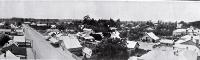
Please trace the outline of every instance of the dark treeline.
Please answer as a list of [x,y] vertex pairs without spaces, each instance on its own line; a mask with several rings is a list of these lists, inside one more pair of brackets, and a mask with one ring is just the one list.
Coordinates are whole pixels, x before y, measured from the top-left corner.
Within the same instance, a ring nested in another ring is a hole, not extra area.
[[120,19],[119,19],[116,21],[114,21],[114,20],[110,18],[111,19],[104,19],[94,20],[92,17],[91,19],[88,15],[83,18],[84,19],[82,23],[85,27],[85,28],[89,28],[94,30],[96,32],[109,32],[109,30],[110,32],[109,27],[114,27],[119,28],[120,26]]
[[55,23],[59,21],[59,19],[41,19],[27,18],[22,18],[14,17],[12,18],[4,18],[0,19],[0,22],[5,22],[5,21],[10,23],[14,23],[13,24],[17,22],[28,22],[41,23],[51,24]]
[[[177,24],[183,24],[183,28],[188,28],[189,26],[193,26],[198,28],[200,27],[199,22],[200,24],[200,21],[198,21],[187,23],[183,21],[179,22],[180,23],[174,22],[165,22],[159,21],[156,23],[150,22],[152,21],[138,22],[134,21],[130,22],[121,22],[120,19],[114,20],[112,18],[108,19],[100,19],[96,20],[88,15],[87,15],[82,18],[84,19],[77,20],[73,20],[73,19],[69,21],[65,19],[61,20],[57,19],[43,19],[25,18],[17,18],[15,17],[7,19],[0,19],[0,22],[4,22],[6,23],[5,26],[0,27],[3,28],[9,29],[10,27],[6,26],[12,23],[14,23],[20,25],[22,24],[19,22],[33,22],[37,24],[46,24],[48,25],[44,27],[32,26],[33,27],[37,29],[41,29],[44,30],[50,28],[50,25],[54,25],[58,26],[56,28],[60,30],[64,30],[66,29],[73,30],[78,31],[76,32],[83,30],[79,27],[82,25],[84,25],[84,28],[88,28],[92,29],[96,32],[110,32],[109,26],[110,27],[116,27],[119,31],[120,29],[120,37],[127,37],[129,34],[130,39],[139,39],[142,35],[143,37],[144,32],[153,32],[157,35],[162,36],[168,36],[172,35],[173,30],[175,30]],[[123,25],[125,26],[120,26]],[[151,30],[148,29],[150,28]],[[126,27],[128,28],[125,28]],[[136,28],[133,28],[134,27]]]
[[145,21],[141,22],[133,22],[127,23],[123,23],[121,24],[125,26],[124,27],[120,27],[123,29],[120,36],[123,37],[127,37],[130,39],[128,40],[133,40],[137,41],[145,35],[145,32],[152,32],[159,36],[171,36],[173,32],[176,28],[177,23],[175,22],[165,22],[159,21],[155,23],[154,23],[150,21]]
[[190,22],[188,25],[198,28],[200,28],[200,21],[196,21],[194,22]]

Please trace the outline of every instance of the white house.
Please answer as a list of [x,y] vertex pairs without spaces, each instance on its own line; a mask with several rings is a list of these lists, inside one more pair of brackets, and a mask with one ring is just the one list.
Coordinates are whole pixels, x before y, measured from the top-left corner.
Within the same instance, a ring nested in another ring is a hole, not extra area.
[[175,28],[182,28],[183,24],[177,24],[177,27]]
[[184,35],[186,34],[187,29],[177,29],[173,31],[173,36]]
[[145,33],[145,36],[142,37],[141,40],[146,41],[155,42],[159,40],[160,38],[157,36],[152,32],[148,33]]
[[139,46],[138,42],[132,41],[127,41],[127,47],[133,50],[134,50],[139,47]]
[[51,25],[51,28],[56,28],[56,25]]
[[83,48],[82,52],[83,50],[83,54],[86,58],[90,58],[92,55],[92,49],[86,47],[84,48]]
[[162,39],[161,38],[160,43],[171,44],[175,43],[174,42],[173,40],[166,39]]
[[121,34],[117,31],[115,31],[111,33],[111,38],[120,38],[119,34],[120,35]]
[[4,22],[2,22],[1,21],[0,26],[3,26],[4,24]]
[[47,26],[47,24],[37,24],[37,26]]
[[187,35],[186,35],[184,36],[183,36],[177,41],[175,43],[179,44],[190,40],[195,43],[199,44],[200,43],[199,39],[200,41],[200,36]]

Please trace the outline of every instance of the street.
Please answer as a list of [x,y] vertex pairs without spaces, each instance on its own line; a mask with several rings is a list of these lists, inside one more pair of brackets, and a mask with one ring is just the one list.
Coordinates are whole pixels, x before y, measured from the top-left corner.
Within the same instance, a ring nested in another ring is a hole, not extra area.
[[50,43],[47,43],[49,42],[45,40],[42,35],[35,30],[26,25],[23,25],[25,30],[25,35],[26,39],[32,40],[33,41],[32,44],[32,49],[35,59],[46,59],[61,60],[67,59],[71,60],[75,60],[75,58],[73,58],[71,53],[68,51],[64,51],[60,48],[56,48],[50,45]]

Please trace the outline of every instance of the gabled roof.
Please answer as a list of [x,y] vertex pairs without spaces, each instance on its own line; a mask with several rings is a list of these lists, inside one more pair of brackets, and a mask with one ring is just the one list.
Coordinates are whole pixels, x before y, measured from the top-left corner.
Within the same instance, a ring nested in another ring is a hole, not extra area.
[[163,43],[173,44],[174,41],[172,40],[165,39],[161,39],[160,42]]
[[85,28],[82,30],[87,31],[92,31],[92,29]]
[[199,48],[193,45],[186,45],[180,44],[177,44],[173,45],[174,47],[188,49],[186,50],[195,51],[196,52],[198,56],[200,56],[200,52]]
[[37,26],[46,26],[48,24],[37,24]]
[[60,40],[55,39],[57,38],[51,37],[49,40],[53,43],[55,43],[59,41]]
[[6,57],[4,57],[5,54],[1,54],[0,57],[0,59],[5,60],[3,59],[8,60],[20,60],[20,57],[16,57],[12,52],[8,50],[9,51],[6,51]]
[[186,40],[191,40],[192,35],[191,37],[191,35],[187,35],[183,36],[179,39]]
[[189,40],[179,40],[174,43],[179,44],[180,44],[185,42]]
[[32,23],[30,22],[26,21],[28,22],[23,22],[26,23]]
[[25,42],[25,36],[14,36],[13,40],[17,42]]
[[186,32],[187,29],[177,29],[172,32]]
[[56,37],[60,37],[64,34],[59,33],[61,34],[57,34]]
[[78,36],[88,39],[88,38],[91,39],[93,37],[89,35],[93,32],[78,32],[77,35]]
[[23,32],[23,29],[16,29],[16,32]]
[[160,38],[156,36],[153,32],[149,32],[151,33],[146,33],[148,36],[155,40],[161,39]]
[[[175,43],[182,43],[190,41],[196,43],[196,39],[197,40],[200,40],[200,37],[198,36],[184,35],[186,36],[181,37],[180,40],[179,40]],[[199,42],[200,42],[200,41],[199,41]]]
[[179,40],[174,43],[178,44],[183,43],[188,41],[192,39],[190,38],[193,36],[189,35],[184,35],[186,36],[182,36]]
[[138,43],[134,41],[127,41],[128,44],[127,45],[128,48],[135,48],[135,47]]
[[77,48],[82,47],[80,44],[80,43],[77,38],[73,37],[65,36],[61,36],[60,39],[63,40],[64,44],[67,49],[73,48]]
[[86,36],[88,37],[84,37],[84,39],[94,39],[94,37],[90,36]]
[[88,55],[91,56],[92,54],[92,49],[85,47],[85,49],[84,47],[82,51]]
[[36,25],[36,23],[32,22],[31,25]]
[[187,41],[179,44],[191,45],[196,45],[196,43],[191,40]]

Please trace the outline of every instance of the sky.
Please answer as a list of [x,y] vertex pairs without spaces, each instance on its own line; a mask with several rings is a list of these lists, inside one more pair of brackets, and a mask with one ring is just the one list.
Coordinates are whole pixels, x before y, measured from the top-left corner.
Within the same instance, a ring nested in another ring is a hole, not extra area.
[[89,1],[91,0],[85,1],[72,1],[56,0],[58,1],[52,0],[13,0],[1,0],[0,3],[0,17],[3,18],[19,17],[28,18],[47,18],[66,19],[83,19],[83,18],[86,14],[95,19],[108,19],[112,18],[115,19],[119,19],[123,21],[145,21],[149,20],[154,21],[160,20],[165,21],[185,21],[187,22],[196,21],[200,20],[200,1],[156,1],[158,0],[152,1],[131,1],[127,0],[121,1],[122,0],[114,1]]

